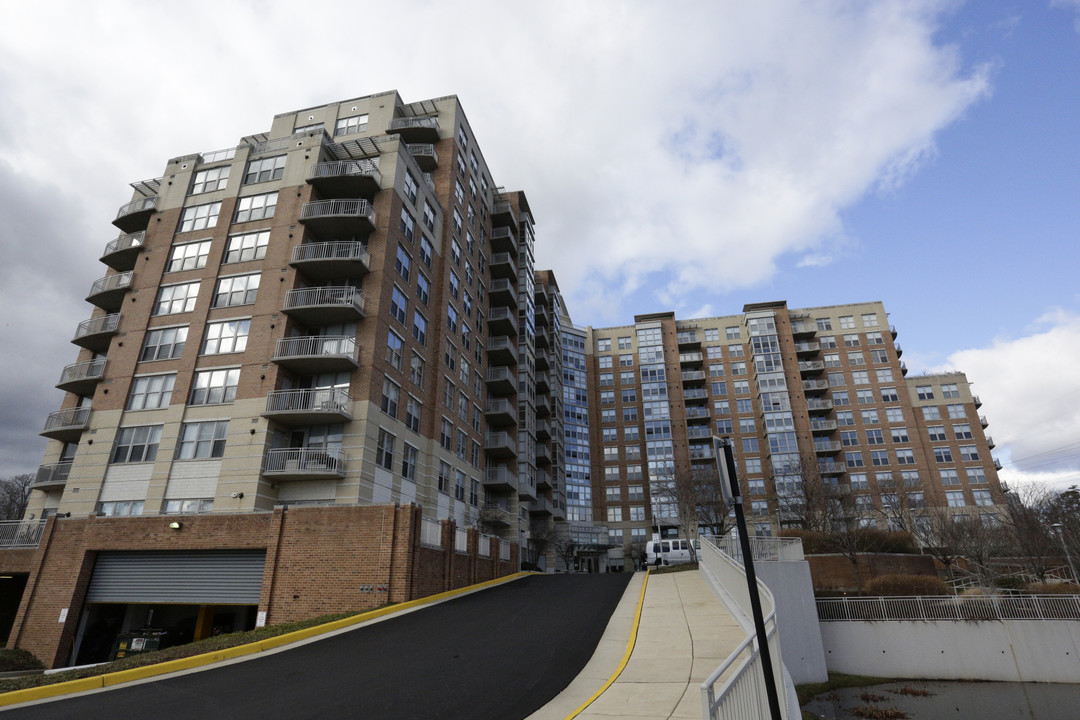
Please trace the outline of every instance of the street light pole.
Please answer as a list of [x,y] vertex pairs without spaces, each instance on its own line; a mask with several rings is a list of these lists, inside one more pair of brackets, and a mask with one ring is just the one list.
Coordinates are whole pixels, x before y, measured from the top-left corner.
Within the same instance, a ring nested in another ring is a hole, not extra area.
[[1051,526],[1056,532],[1064,550],[1069,568],[1073,578],[1074,583],[1080,585],[1080,579],[1075,566],[1064,535],[1064,525],[1061,523],[1054,523]]

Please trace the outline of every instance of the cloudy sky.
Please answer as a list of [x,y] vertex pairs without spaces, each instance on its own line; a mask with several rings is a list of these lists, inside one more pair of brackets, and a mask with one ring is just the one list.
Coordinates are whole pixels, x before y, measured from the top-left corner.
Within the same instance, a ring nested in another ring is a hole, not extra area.
[[500,185],[527,190],[538,224],[538,265],[555,269],[577,323],[601,326],[631,322],[635,313],[674,309],[683,317],[739,313],[744,303],[785,298],[795,307],[881,299],[891,313],[912,372],[960,368],[975,384],[1009,482],[1080,483],[1080,213],[1080,0],[667,2],[608,1],[523,3],[493,2],[211,2],[4,2],[0,49],[0,295],[6,307],[0,331],[0,476],[36,470],[46,443],[36,434],[63,397],[53,386],[77,353],[69,338],[93,308],[83,301],[92,281],[107,272],[97,259],[116,231],[109,222],[131,193],[126,183],[160,176],[167,158],[235,145],[242,136],[266,130],[278,112],[396,88],[406,101],[457,93]]

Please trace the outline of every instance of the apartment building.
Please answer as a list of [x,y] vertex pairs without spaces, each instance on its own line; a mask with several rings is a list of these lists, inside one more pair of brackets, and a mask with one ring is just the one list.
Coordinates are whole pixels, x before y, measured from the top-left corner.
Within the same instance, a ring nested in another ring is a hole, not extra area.
[[881,302],[789,310],[785,302],[747,304],[740,315],[682,321],[670,313],[637,315],[633,326],[586,329],[583,340],[587,368],[593,514],[608,526],[614,566],[625,550],[638,550],[654,533],[677,534],[676,479],[715,469],[711,436],[732,437],[748,517],[755,534],[768,535],[785,528],[805,526],[809,494],[819,491],[843,499],[841,512],[829,521],[887,527],[918,520],[931,507],[947,507],[956,515],[979,514],[992,523],[1003,498],[985,417],[977,414],[981,403],[962,373],[908,378],[895,331]]

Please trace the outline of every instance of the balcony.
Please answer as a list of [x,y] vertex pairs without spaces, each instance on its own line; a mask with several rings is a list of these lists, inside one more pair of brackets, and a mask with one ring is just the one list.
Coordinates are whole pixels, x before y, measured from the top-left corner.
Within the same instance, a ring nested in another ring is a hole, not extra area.
[[691,461],[710,461],[714,459],[714,456],[711,444],[691,444],[689,447],[689,453]]
[[515,210],[509,200],[503,200],[494,202],[491,218],[493,227],[504,226],[513,228],[516,233],[517,223],[517,218]]
[[144,248],[145,231],[121,235],[107,244],[100,260],[109,267],[120,272],[133,270],[139,255]]
[[551,474],[546,470],[538,468],[536,476],[536,484],[537,490],[547,490],[553,488]]
[[545,328],[549,326],[550,320],[547,306],[542,304],[537,304],[535,307],[535,322],[538,328]]
[[341,449],[304,447],[306,448],[284,448],[267,450],[262,473],[264,477],[279,480],[322,480],[344,478],[346,470],[346,457]]
[[516,455],[516,434],[512,434],[502,431],[488,432],[485,438],[485,451],[488,457],[501,458],[508,458]]
[[495,227],[490,234],[490,239],[492,248],[495,253],[506,252],[516,256],[518,251],[517,239],[513,231],[508,227]]
[[439,139],[439,123],[437,117],[401,117],[392,119],[387,129],[387,134],[398,134],[403,141],[408,144],[415,143],[436,143]]
[[710,418],[710,413],[707,407],[699,406],[687,406],[685,409],[685,416],[688,422],[708,422]]
[[139,198],[124,205],[118,211],[116,217],[112,224],[125,233],[135,233],[146,230],[150,219],[156,209],[157,196]]
[[133,274],[129,271],[111,275],[101,278],[94,282],[86,301],[110,313],[118,312],[122,306],[124,296],[131,287]]
[[897,337],[898,333],[895,325],[890,325],[889,330],[892,338],[894,341]]
[[363,196],[369,196],[379,191],[381,183],[381,174],[376,161],[368,159],[316,163],[310,166],[307,180],[318,192],[320,198],[357,198]]
[[535,376],[535,381],[536,391],[538,394],[545,395],[550,393],[550,375],[546,372],[538,372]]
[[823,461],[819,460],[818,467],[822,475],[839,475],[845,473],[847,470],[847,466],[845,462],[829,461]]
[[91,407],[77,407],[53,412],[48,417],[44,429],[38,434],[52,439],[73,443],[78,442],[83,432],[88,429],[91,412]]
[[505,367],[489,367],[485,379],[489,394],[497,396],[508,396],[516,393],[517,374],[513,372]]
[[901,372],[904,377],[908,374],[908,368],[905,363],[901,361],[900,364]]
[[72,464],[71,461],[42,465],[39,467],[34,481],[32,485],[32,489],[47,491],[52,489],[63,488],[66,484]]
[[359,241],[333,241],[305,243],[293,247],[290,265],[304,273],[309,278],[320,281],[362,276],[370,272],[370,255],[368,249]]
[[[535,457],[537,465],[552,465],[552,457],[550,448],[547,445],[537,444]],[[539,480],[538,482],[538,490],[539,488]]]
[[485,473],[484,482],[485,490],[502,491],[516,491],[517,487],[517,475],[505,466],[500,465],[488,466]]
[[702,388],[688,388],[683,391],[684,402],[691,403],[707,402],[708,398],[708,394],[706,390]]
[[406,149],[416,162],[419,168],[424,172],[430,173],[437,169],[439,160],[434,144],[430,143],[413,143],[411,144],[406,144]]
[[976,408],[980,408],[982,406],[982,402],[979,396],[973,394],[972,399],[972,400]]
[[519,480],[517,491],[519,500],[530,501],[537,497],[537,493],[535,485],[535,481],[531,482],[526,479]]
[[818,353],[820,350],[820,343],[815,341],[812,342],[808,341],[795,342],[795,350],[798,355],[812,355]]
[[358,365],[358,348],[355,338],[350,336],[303,336],[277,339],[272,361],[299,374],[315,374],[327,372],[353,371]]
[[56,386],[59,389],[79,395],[92,395],[98,382],[103,378],[106,361],[104,357],[86,362],[78,363],[66,366],[59,381]]
[[685,349],[699,348],[701,344],[700,338],[696,331],[681,331],[677,333],[677,344],[680,350]]
[[100,353],[107,352],[112,336],[117,333],[121,314],[115,313],[89,319],[80,323],[74,337],[71,342],[86,349]]
[[688,426],[687,433],[688,438],[692,440],[699,440],[710,439],[712,436],[712,431],[706,424],[705,426],[699,425],[692,426]]
[[511,280],[501,278],[493,280],[488,291],[490,306],[505,306],[514,308],[518,308],[518,297],[516,280]]
[[682,371],[681,376],[682,382],[685,384],[691,383],[695,384],[704,382],[706,378],[704,371],[694,370]]
[[987,435],[986,438],[986,443],[989,449],[994,449],[996,445],[992,437],[992,436]]
[[528,511],[531,515],[542,515],[547,516],[553,514],[553,509],[551,501],[543,497],[538,497],[529,504]]
[[1000,471],[1003,467],[1001,462],[998,458],[994,458],[993,462],[995,469]]
[[794,337],[807,337],[816,335],[817,331],[816,325],[812,323],[794,322],[791,325],[791,330]]
[[838,441],[815,440],[814,447],[816,454],[836,454],[842,450],[842,444]]
[[534,341],[536,348],[549,348],[550,344],[547,333],[546,331],[541,331],[536,334]]
[[261,416],[289,425],[306,425],[347,422],[352,419],[351,405],[352,401],[347,391],[341,388],[321,388],[317,389],[300,389],[273,391],[268,393],[265,409]]
[[546,418],[551,416],[551,404],[547,396],[543,395],[538,395],[535,399],[536,416],[542,418]]
[[354,236],[365,235],[374,230],[376,219],[374,207],[367,199],[331,199],[303,203],[299,220],[320,236],[331,237]]
[[550,368],[549,357],[547,350],[536,350],[534,355],[535,359],[535,366],[537,370],[546,370]]
[[494,278],[502,278],[510,280],[516,284],[517,278],[517,256],[509,252],[498,252],[491,255],[489,263],[490,274]]
[[511,366],[518,364],[517,348],[516,343],[509,337],[504,335],[489,337],[487,348],[488,359],[489,365]]
[[679,354],[679,361],[681,365],[688,366],[701,366],[703,363],[703,354],[700,352],[684,352]]
[[985,415],[981,415],[980,417],[979,415],[979,420],[980,424],[984,429],[988,427],[989,423],[988,419]]
[[365,317],[365,297],[358,288],[351,286],[331,286],[329,287],[314,287],[290,290],[286,294],[282,311],[302,323],[311,327],[340,323],[355,322]]
[[903,352],[901,345],[897,343],[898,344],[894,344],[894,349],[898,358],[902,356]]
[[508,400],[504,398],[488,399],[485,408],[485,416],[489,425],[502,427],[516,424],[517,418],[517,408],[516,403],[512,403]]
[[513,523],[514,516],[510,511],[507,505],[489,501],[485,504],[484,509],[485,520],[490,524],[502,527],[508,527]]
[[810,423],[810,427],[813,434],[828,434],[836,431],[838,427],[836,421],[813,418]]
[[834,407],[832,400],[820,398],[806,398],[806,404],[809,411],[814,412],[831,411]]
[[812,380],[802,380],[802,387],[805,393],[822,393],[828,391],[829,385],[827,381],[823,380]]
[[488,320],[488,328],[491,333],[497,335],[517,336],[517,317],[516,313],[504,307],[491,308]]
[[798,361],[798,367],[801,374],[820,374],[824,369],[824,362],[820,361]]
[[544,419],[538,419],[536,422],[536,437],[538,441],[543,442],[551,439],[551,428],[548,420]]

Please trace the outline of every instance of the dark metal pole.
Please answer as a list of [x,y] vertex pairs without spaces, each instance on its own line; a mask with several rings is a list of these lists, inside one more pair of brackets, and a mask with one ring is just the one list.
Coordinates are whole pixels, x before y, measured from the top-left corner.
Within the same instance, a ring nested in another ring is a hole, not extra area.
[[779,698],[771,658],[771,653],[766,632],[750,542],[745,519],[733,450],[730,438],[714,440],[714,447],[718,451],[722,451],[724,467],[720,469],[721,457],[716,457],[722,480],[726,478],[729,484],[730,496],[728,503],[734,510],[753,617],[761,659],[766,692],[772,720],[782,720]]

